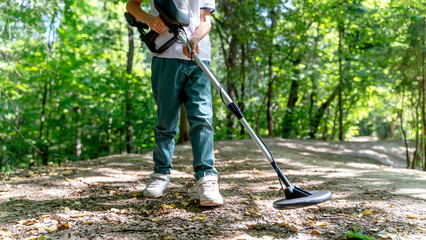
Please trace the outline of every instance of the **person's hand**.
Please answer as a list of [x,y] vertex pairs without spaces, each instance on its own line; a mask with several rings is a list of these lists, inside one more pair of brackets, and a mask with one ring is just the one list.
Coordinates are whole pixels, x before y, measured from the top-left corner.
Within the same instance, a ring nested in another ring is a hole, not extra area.
[[168,28],[167,28],[162,19],[158,16],[152,16],[148,22],[146,24],[153,30],[159,34],[161,34],[167,31]]
[[192,60],[193,60],[192,56],[191,55],[195,53],[198,54],[200,53],[200,51],[198,43],[199,42],[198,39],[194,38],[193,38],[188,42],[191,48],[191,53],[190,53],[185,45],[183,45],[183,53],[184,55]]

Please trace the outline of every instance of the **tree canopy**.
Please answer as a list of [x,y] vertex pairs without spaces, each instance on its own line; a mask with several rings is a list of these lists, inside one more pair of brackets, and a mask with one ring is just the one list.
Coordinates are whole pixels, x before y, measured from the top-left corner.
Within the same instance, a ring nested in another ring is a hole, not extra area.
[[[213,50],[212,71],[228,92],[239,104],[248,122],[263,136],[344,141],[357,136],[371,136],[382,140],[395,139],[405,141],[407,147],[411,144],[415,149],[414,155],[407,150],[407,167],[426,169],[426,105],[425,72],[426,4],[419,0],[283,0],[250,0],[242,2],[233,0],[217,0],[213,19],[211,35]],[[140,153],[151,149],[154,143],[153,132],[156,122],[155,103],[151,94],[150,75],[150,55],[148,49],[140,43],[137,32],[127,24],[123,17],[126,1],[24,0],[10,0],[0,2],[0,167],[3,172],[15,167],[27,167],[33,164],[59,164],[63,162],[129,152]],[[220,95],[214,92],[214,112],[215,138],[218,140],[249,137],[221,103]],[[149,12],[149,4],[145,0],[141,6]]]

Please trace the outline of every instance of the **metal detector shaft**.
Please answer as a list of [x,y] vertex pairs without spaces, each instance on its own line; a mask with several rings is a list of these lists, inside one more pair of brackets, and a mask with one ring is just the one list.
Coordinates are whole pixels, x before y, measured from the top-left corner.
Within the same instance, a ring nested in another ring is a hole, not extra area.
[[[288,188],[292,185],[288,180],[282,173],[279,168],[276,164],[271,154],[264,144],[257,135],[248,123],[242,114],[235,102],[231,99],[218,80],[214,76],[211,72],[196,53],[193,53],[192,56],[199,66],[209,79],[218,92],[220,93],[225,103],[239,120],[263,154],[273,167],[278,174],[281,179]],[[191,48],[186,40],[182,35],[178,34],[177,36],[181,43],[187,47],[189,52],[191,52]],[[232,111],[236,110],[237,112]]]

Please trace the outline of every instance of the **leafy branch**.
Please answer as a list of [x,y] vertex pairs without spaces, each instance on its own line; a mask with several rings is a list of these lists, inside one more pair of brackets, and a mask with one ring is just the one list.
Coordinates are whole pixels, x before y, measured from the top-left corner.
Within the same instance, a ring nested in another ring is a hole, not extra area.
[[[42,69],[50,73],[52,73],[56,75],[59,75],[59,73],[55,71],[50,70],[43,67],[34,65],[21,59],[11,55],[5,52],[0,51],[0,55],[1,55],[10,63],[9,59],[7,58],[12,58],[20,62],[30,66]],[[22,77],[16,69],[14,70]]]
[[0,116],[2,119],[16,130],[24,140],[26,142],[35,149],[41,154],[43,154],[43,152],[33,144],[27,139],[25,137],[21,132],[14,124],[7,120],[4,116],[0,114]]

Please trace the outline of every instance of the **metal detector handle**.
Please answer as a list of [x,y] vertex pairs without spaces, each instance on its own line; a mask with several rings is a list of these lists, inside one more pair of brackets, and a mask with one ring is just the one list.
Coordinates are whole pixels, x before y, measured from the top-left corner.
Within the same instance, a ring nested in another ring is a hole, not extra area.
[[[219,92],[225,103],[230,109],[232,113],[234,113],[247,131],[255,143],[262,152],[263,154],[271,164],[274,163],[273,157],[272,156],[263,143],[245,119],[238,106],[229,96],[223,88],[221,84],[214,76],[196,53],[191,54],[199,66],[209,79],[218,92]],[[181,43],[187,47],[189,52],[191,52],[190,46],[186,40],[182,35],[176,35],[181,42]]]

